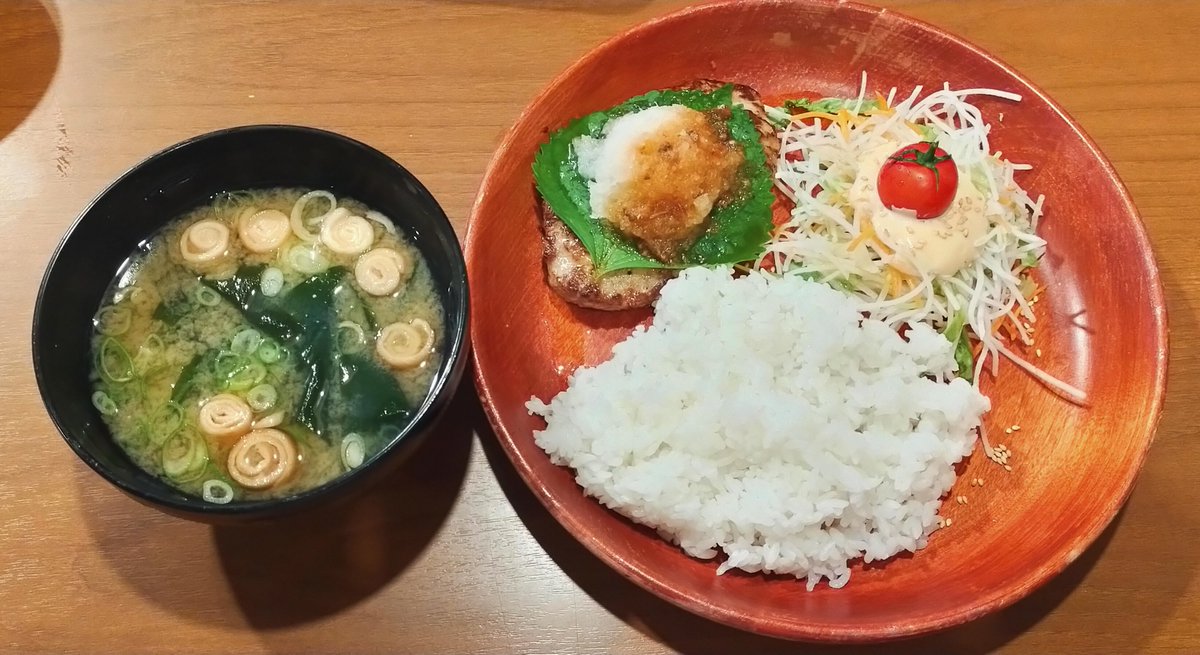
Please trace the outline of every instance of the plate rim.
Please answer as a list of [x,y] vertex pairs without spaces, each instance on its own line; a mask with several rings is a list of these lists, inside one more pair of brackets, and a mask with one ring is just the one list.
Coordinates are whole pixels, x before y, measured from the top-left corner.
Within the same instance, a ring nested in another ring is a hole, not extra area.
[[[935,34],[993,64],[1029,90],[1050,108],[1088,149],[1112,182],[1125,213],[1133,218],[1130,236],[1149,276],[1146,281],[1151,311],[1151,327],[1155,340],[1155,373],[1147,418],[1138,431],[1147,436],[1134,464],[1126,469],[1120,493],[1113,496],[1054,558],[1031,569],[1029,574],[987,595],[984,601],[950,612],[907,621],[903,626],[891,624],[843,626],[786,624],[733,613],[697,595],[679,592],[599,541],[579,538],[583,525],[550,494],[517,448],[514,437],[500,421],[487,377],[480,364],[478,346],[471,349],[473,380],[490,427],[519,476],[547,510],[573,538],[607,566],[650,593],[692,613],[733,628],[768,636],[797,641],[837,643],[877,643],[937,632],[1004,609],[1055,578],[1090,547],[1111,524],[1132,493],[1155,441],[1163,412],[1169,364],[1169,324],[1161,273],[1143,220],[1122,178],[1095,142],[1063,107],[1014,67],[963,38],[933,24],[898,11],[847,0],[707,0],[633,24],[592,46],[554,77],[533,96],[503,136],[484,173],[470,213],[464,243],[469,281],[478,245],[475,238],[481,207],[490,195],[497,168],[514,147],[520,127],[525,124],[540,99],[572,77],[591,60],[634,35],[705,13],[796,5],[830,9],[846,9],[880,16],[887,14],[904,25]],[[476,329],[479,312],[473,312],[470,328],[471,343],[480,345],[484,340]],[[618,513],[614,518],[629,521]]]

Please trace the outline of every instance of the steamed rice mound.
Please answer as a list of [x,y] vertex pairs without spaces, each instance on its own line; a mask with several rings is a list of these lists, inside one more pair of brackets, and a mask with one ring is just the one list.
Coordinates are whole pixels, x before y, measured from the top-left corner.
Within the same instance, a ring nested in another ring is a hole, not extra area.
[[547,404],[534,397],[526,406],[548,423],[534,438],[556,464],[572,467],[583,490],[614,510],[652,528],[696,558],[726,556],[717,573],[735,568],[805,577],[810,590],[823,578],[836,588],[849,581],[849,560],[875,561],[924,547],[936,524],[940,500],[955,480],[953,466],[971,452],[988,400],[965,381],[954,377],[953,345],[924,324],[912,327],[904,339],[879,321],[862,319],[856,301],[824,285],[795,277],[775,278],[757,273],[734,279],[731,269],[691,268],[663,288],[652,327],[636,329],[604,364],[575,371],[567,388]]

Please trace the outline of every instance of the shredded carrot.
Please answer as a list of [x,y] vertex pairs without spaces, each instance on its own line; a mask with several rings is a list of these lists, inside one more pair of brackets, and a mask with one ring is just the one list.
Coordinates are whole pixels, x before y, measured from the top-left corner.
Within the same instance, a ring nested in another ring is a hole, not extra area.
[[885,296],[889,298],[895,298],[903,295],[912,289],[914,285],[914,280],[907,274],[891,265],[886,265],[885,272]]
[[1011,339],[1011,327],[1008,322],[1009,320],[1009,314],[1005,314],[997,318],[992,325],[992,331],[993,335],[999,335],[1003,329],[1005,335],[1009,336]]
[[869,239],[875,239],[875,235],[871,221],[863,221],[863,224],[859,234],[847,245],[847,250],[852,251],[854,250],[865,241]]
[[878,108],[867,110],[865,113],[870,116],[882,115],[883,116],[890,116],[894,114],[895,110],[888,106],[886,99],[879,92],[875,92],[875,99],[879,105]]
[[1014,309],[994,321],[992,327],[992,334],[999,334],[1002,330],[1004,335],[1009,339],[1015,343],[1021,341],[1020,333],[1016,326],[1019,322],[1020,318],[1016,313],[1016,309]]
[[836,122],[845,140],[849,140],[850,132],[849,122],[851,121],[850,114],[845,108],[838,110]]
[[811,118],[825,119],[831,122],[835,122],[839,119],[836,115],[825,112],[807,112],[795,115],[791,115],[791,119],[794,121],[800,121]]

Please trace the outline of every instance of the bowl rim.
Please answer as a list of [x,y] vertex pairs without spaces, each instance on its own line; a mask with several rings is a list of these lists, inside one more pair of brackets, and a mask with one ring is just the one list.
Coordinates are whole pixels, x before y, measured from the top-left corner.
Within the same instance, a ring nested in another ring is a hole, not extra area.
[[[450,400],[455,369],[466,354],[470,324],[469,289],[463,245],[443,207],[417,176],[387,154],[361,141],[329,130],[294,124],[263,123],[232,126],[199,134],[161,149],[135,163],[91,199],[63,234],[46,264],[34,304],[31,326],[31,344],[34,374],[43,406],[60,435],[80,459],[111,484],[143,503],[188,515],[218,518],[243,518],[287,513],[336,496],[380,468],[386,459],[410,440],[410,435],[432,425]],[[44,296],[53,271],[59,266],[62,252],[75,233],[100,202],[142,170],[178,153],[212,140],[264,132],[303,134],[344,144],[392,169],[395,176],[410,181],[420,201],[426,202],[445,223],[444,237],[450,246],[448,256],[454,285],[461,284],[464,289],[456,306],[446,308],[448,345],[440,374],[435,376],[430,391],[401,432],[371,458],[358,467],[326,483],[294,495],[271,499],[217,504],[186,496],[182,499],[151,494],[116,475],[96,459],[77,437],[62,422],[50,399],[51,374],[44,370],[39,353],[39,330],[45,309]]]
[[[1124,213],[1133,217],[1129,232],[1145,270],[1152,272],[1147,280],[1156,367],[1146,420],[1137,430],[1147,436],[1134,464],[1125,471],[1120,493],[1113,496],[1053,559],[1031,569],[1028,574],[985,594],[980,602],[953,611],[907,620],[903,623],[855,624],[812,624],[800,619],[789,622],[747,617],[713,603],[702,596],[677,589],[656,572],[635,565],[604,541],[581,539],[584,527],[574,514],[564,509],[538,478],[515,444],[515,439],[500,420],[489,382],[480,364],[478,346],[472,352],[475,384],[488,421],[514,468],[541,503],[574,538],[607,566],[651,593],[683,609],[722,624],[768,636],[809,642],[872,643],[896,640],[944,630],[1008,607],[1055,577],[1084,552],[1112,522],[1129,497],[1155,439],[1163,411],[1169,360],[1169,328],[1162,280],[1143,221],[1125,185],[1106,156],[1069,113],[1039,87],[1012,66],[965,39],[932,24],[903,13],[850,0],[708,0],[631,25],[594,46],[558,74],[533,97],[506,132],[484,174],[468,223],[465,247],[470,277],[478,244],[476,227],[482,206],[496,183],[495,172],[517,144],[520,129],[530,120],[535,106],[594,60],[633,36],[653,31],[709,13],[803,5],[829,10],[861,12],[878,18],[884,14],[899,24],[937,35],[1000,69],[1050,108],[1091,153],[1114,185]],[[474,344],[485,343],[472,321],[471,337]],[[613,513],[614,519],[629,520]]]

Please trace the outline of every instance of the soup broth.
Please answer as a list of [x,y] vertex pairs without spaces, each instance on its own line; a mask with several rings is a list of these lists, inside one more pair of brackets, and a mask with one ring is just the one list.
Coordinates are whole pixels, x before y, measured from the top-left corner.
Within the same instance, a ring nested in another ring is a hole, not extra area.
[[428,268],[419,250],[383,216],[354,201],[320,191],[277,189],[220,194],[209,204],[175,220],[137,250],[110,287],[93,323],[93,400],[117,442],[136,464],[185,492],[215,503],[287,496],[322,485],[371,458],[400,431],[427,396],[441,357],[445,318]]

